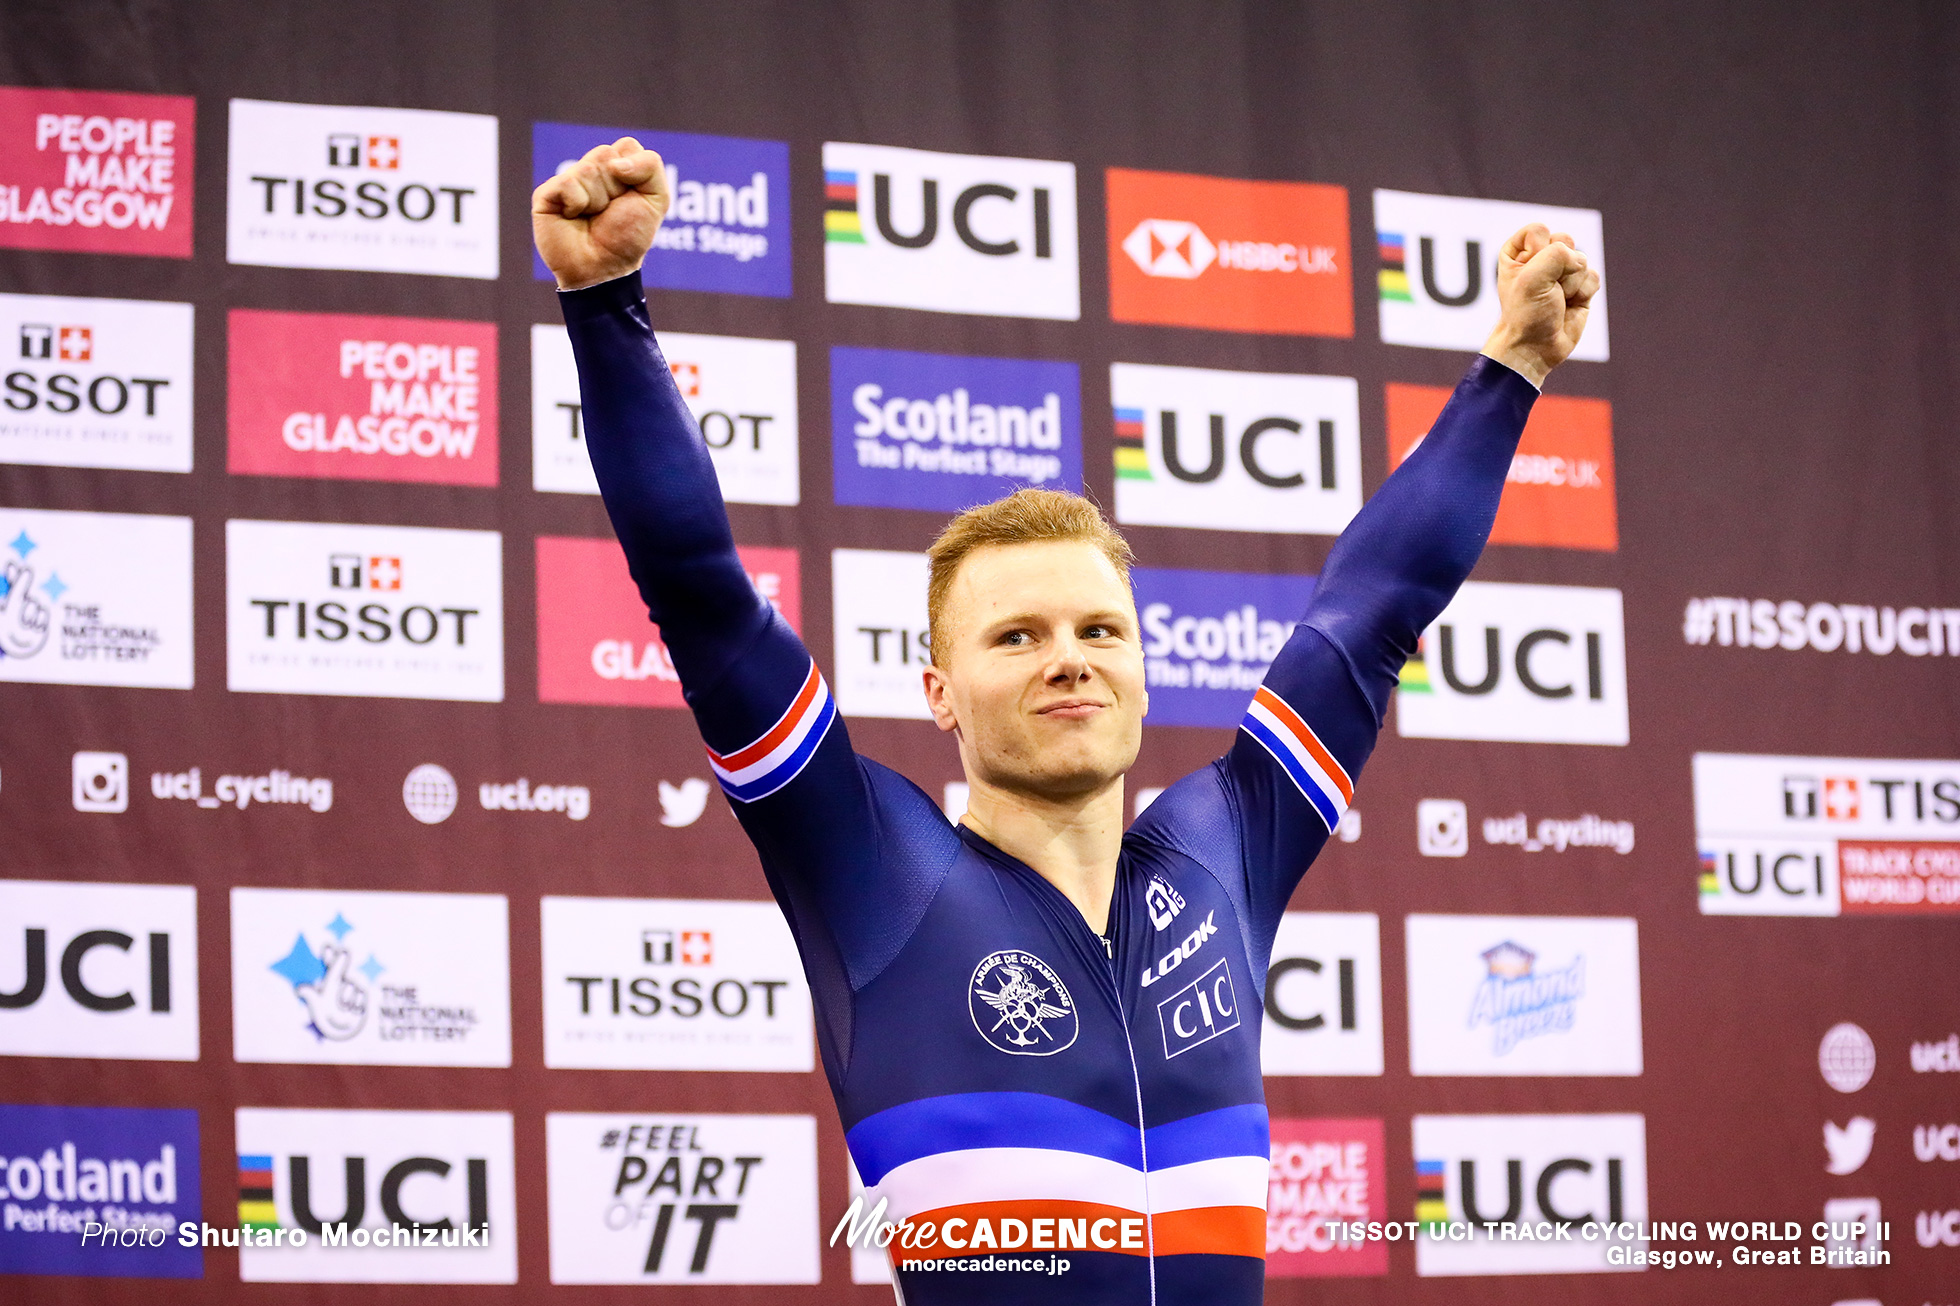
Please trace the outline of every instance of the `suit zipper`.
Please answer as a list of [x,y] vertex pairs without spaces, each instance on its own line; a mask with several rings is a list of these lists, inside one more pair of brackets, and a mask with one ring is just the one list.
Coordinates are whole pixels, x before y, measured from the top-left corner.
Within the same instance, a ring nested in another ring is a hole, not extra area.
[[1136,1100],[1140,1155],[1142,1167],[1147,1268],[1150,1306],[1156,1306],[1154,1239],[1154,1218],[1151,1211],[1146,1130],[1139,1067],[1122,999],[1122,983],[1114,960],[1113,935],[1103,937],[1112,980],[1116,987],[1119,1021],[1122,1027],[1129,1058]]

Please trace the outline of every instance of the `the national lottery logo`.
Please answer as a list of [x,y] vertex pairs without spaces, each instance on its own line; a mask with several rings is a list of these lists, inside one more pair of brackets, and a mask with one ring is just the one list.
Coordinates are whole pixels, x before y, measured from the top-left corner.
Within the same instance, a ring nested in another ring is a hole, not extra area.
[[423,319],[233,310],[229,320],[229,470],[234,473],[495,486],[498,480],[496,327],[491,324]]
[[0,217],[0,247],[190,257],[193,225],[195,106],[192,97],[1,87],[0,93]]
[[833,484],[838,503],[954,511],[1028,486],[1079,491],[1082,485],[1079,374],[1076,364],[943,355],[835,346],[831,351]]
[[364,893],[336,894],[311,890],[235,889],[232,894],[235,1056],[239,1061],[419,1065],[509,1065],[509,1015],[505,899],[491,895]]
[[1353,332],[1352,294],[1349,274],[1347,194],[1344,187],[1308,183],[1255,181],[1109,168],[1107,178],[1111,311],[1113,320],[1252,332],[1345,336]]
[[309,105],[237,99],[230,101],[227,259],[232,263],[453,275],[489,279],[497,275],[497,122],[492,116],[404,109]]
[[815,1118],[806,1116],[548,1113],[546,1122],[552,1284],[731,1284],[814,1283],[819,1282]]
[[309,523],[230,521],[226,526],[229,688],[236,691],[500,701],[503,694],[501,539],[495,532]]
[[825,294],[830,302],[868,304],[952,312],[1074,320],[1080,317],[1079,301],[1075,167],[1070,163],[938,153],[882,146],[826,142],[822,150],[825,173]]
[[[592,148],[629,135],[662,157],[674,203],[655,236],[641,276],[652,287],[784,297],[791,295],[789,149],[786,142],[633,128],[538,122],[532,127],[532,182],[536,186],[574,163]],[[541,259],[533,258],[534,275],[541,281],[553,278]]]
[[190,688],[192,681],[190,520],[185,518],[21,510],[0,511],[0,681]]
[[1079,1029],[1079,1015],[1064,983],[1050,966],[1032,953],[1011,949],[991,953],[978,963],[969,984],[970,1014],[977,1032],[994,1048],[1015,1055],[1047,1056],[1064,1050],[1074,1043]]

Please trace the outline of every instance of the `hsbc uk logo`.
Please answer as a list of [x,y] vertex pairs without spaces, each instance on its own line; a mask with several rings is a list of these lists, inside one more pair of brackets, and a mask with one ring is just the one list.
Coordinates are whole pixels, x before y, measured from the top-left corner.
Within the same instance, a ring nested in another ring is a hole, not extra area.
[[1121,248],[1147,276],[1195,279],[1211,266],[1217,256],[1217,248],[1194,223],[1159,219],[1143,219],[1124,240]]

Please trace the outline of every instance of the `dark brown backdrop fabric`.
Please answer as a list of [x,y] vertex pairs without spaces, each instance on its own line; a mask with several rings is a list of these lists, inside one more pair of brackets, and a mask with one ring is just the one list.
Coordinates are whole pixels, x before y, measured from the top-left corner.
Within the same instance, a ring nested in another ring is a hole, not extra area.
[[[203,1056],[195,1063],[0,1059],[0,1102],[195,1107],[201,1114],[206,1219],[231,1221],[232,1111],[242,1105],[497,1109],[515,1114],[520,1280],[515,1288],[240,1285],[234,1252],[208,1253],[203,1280],[7,1279],[0,1298],[53,1302],[602,1300],[628,1291],[549,1286],[543,1114],[559,1109],[815,1113],[825,1231],[842,1209],[844,1147],[821,1075],[548,1071],[540,1061],[538,895],[763,898],[756,862],[719,795],[692,828],[661,828],[655,782],[699,770],[698,738],[684,713],[538,703],[534,539],[610,534],[599,500],[531,489],[529,326],[558,321],[550,286],[532,279],[525,207],[532,122],[629,123],[790,143],[794,296],[656,292],[657,326],[798,342],[802,506],[731,508],[739,541],[801,551],[805,639],[829,669],[831,548],[923,549],[939,515],[832,504],[826,353],[835,344],[1078,362],[1088,488],[1109,502],[1108,366],[1112,360],[1357,377],[1366,489],[1386,476],[1384,384],[1453,384],[1466,356],[1380,342],[1368,197],[1374,188],[1540,201],[1602,211],[1612,267],[1612,359],[1560,370],[1549,391],[1612,402],[1620,539],[1618,552],[1493,547],[1478,580],[1613,587],[1624,593],[1632,744],[1611,748],[1383,738],[1358,794],[1364,837],[1328,847],[1292,907],[1382,917],[1386,1074],[1267,1080],[1273,1116],[1382,1119],[1389,1217],[1414,1209],[1410,1117],[1432,1113],[1639,1112],[1646,1118],[1650,1211],[1658,1218],[1814,1219],[1831,1195],[1818,1129],[1852,1110],[1878,1118],[1880,1144],[1856,1186],[1879,1194],[1892,1228],[1893,1267],[1420,1280],[1404,1244],[1385,1278],[1274,1280],[1269,1301],[1427,1303],[1951,1301],[1960,1289],[1960,1249],[1917,1245],[1912,1213],[1960,1207],[1960,1168],[1915,1161],[1906,1135],[1959,1112],[1953,1078],[1911,1073],[1905,1048],[1960,1027],[1960,938],[1953,916],[1786,919],[1699,915],[1690,755],[1701,752],[1938,759],[1960,756],[1960,662],[1686,645],[1683,604],[1706,594],[1960,607],[1960,442],[1954,435],[1958,39],[1942,5],[1190,4],[108,3],[73,2],[0,11],[0,84],[196,96],[196,254],[191,260],[0,250],[0,289],[195,303],[196,470],[183,476],[0,465],[0,504],[194,517],[196,686],[191,692],[14,684],[0,688],[0,875],[197,885]],[[512,1066],[506,1070],[238,1064],[231,1055],[227,890],[234,886],[495,891],[511,898]],[[232,693],[225,688],[225,520],[393,521],[503,532],[506,701],[486,704]],[[494,281],[230,265],[225,259],[226,105],[230,97],[494,113],[501,124],[502,275]],[[500,339],[502,477],[495,491],[226,473],[226,312],[241,307],[495,321]],[[1072,161],[1079,175],[1082,316],[1070,323],[827,304],[819,224],[824,140]],[[1316,182],[1349,189],[1356,327],[1350,339],[1173,330],[1110,321],[1102,194],[1108,166]],[[1409,1073],[1402,918],[1412,912],[1636,917],[1646,1066],[1638,1078],[1416,1078]],[[141,804],[113,822],[72,810],[68,754],[112,745],[131,756],[132,779],[223,755],[336,777],[332,819],[210,823],[187,804]],[[574,778],[595,792],[587,822],[467,819],[427,827],[403,819],[399,785],[435,742],[488,776]],[[1599,813],[1636,824],[1638,851],[1529,858],[1477,841],[1459,862],[1415,855],[1416,801],[1458,795],[1476,812]],[[1144,565],[1263,572],[1317,571],[1330,539],[1139,527],[1127,530]],[[953,748],[924,722],[863,720],[854,741],[934,792],[959,774]],[[638,1288],[646,1296],[765,1304],[889,1300],[827,1249],[821,1287]],[[1840,1020],[1871,1032],[1879,1076],[1853,1103],[1819,1079],[1817,1041]],[[1150,728],[1134,782],[1162,786],[1219,753],[1225,730]]]

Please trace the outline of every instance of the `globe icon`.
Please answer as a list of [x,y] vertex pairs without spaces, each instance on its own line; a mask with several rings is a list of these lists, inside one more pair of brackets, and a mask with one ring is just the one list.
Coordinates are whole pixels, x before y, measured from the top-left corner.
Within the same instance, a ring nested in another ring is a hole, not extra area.
[[437,764],[421,764],[410,771],[403,784],[403,801],[409,813],[419,822],[432,825],[446,820],[454,811],[458,800],[458,789],[452,774]]
[[1829,1030],[1820,1044],[1818,1058],[1820,1071],[1827,1084],[1841,1093],[1853,1093],[1863,1088],[1871,1079],[1876,1067],[1876,1052],[1871,1038],[1860,1026],[1848,1022],[1838,1024]]

